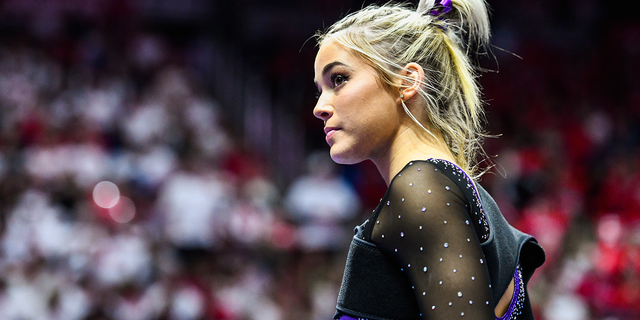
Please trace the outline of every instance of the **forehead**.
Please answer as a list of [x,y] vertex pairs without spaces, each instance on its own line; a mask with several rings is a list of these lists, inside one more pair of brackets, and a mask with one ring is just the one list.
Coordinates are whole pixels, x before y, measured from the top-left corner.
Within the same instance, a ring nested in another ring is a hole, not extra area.
[[363,62],[362,61],[341,44],[334,39],[329,39],[322,43],[316,57],[314,68],[316,77],[320,77],[324,67],[328,64],[334,62],[340,62],[352,67],[356,67]]

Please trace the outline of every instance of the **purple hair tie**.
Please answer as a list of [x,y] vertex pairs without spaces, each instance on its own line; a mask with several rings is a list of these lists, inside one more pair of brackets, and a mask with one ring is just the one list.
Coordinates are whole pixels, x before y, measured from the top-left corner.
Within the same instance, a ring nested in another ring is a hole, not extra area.
[[453,6],[452,1],[450,0],[440,0],[429,13],[429,15],[438,16],[445,14],[452,10]]

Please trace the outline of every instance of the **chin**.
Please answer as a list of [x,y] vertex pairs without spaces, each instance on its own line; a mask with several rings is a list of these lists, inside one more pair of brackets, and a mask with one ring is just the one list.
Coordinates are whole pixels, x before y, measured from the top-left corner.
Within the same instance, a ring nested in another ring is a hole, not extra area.
[[338,150],[335,146],[330,148],[330,155],[333,161],[338,164],[346,165],[350,165],[359,163],[365,160],[364,158],[360,157],[354,156],[353,152],[350,152],[346,150]]

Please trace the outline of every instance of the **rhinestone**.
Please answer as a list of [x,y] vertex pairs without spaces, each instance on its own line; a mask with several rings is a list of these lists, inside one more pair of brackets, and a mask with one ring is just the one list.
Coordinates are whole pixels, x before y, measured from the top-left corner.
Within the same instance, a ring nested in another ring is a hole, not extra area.
[[467,220],[465,221],[466,225],[469,225],[470,224],[469,220]]
[[427,267],[424,267],[423,270],[423,272],[427,272]]
[[397,247],[395,250],[394,248],[395,252],[399,252],[398,251]]
[[443,281],[439,281],[439,284],[442,285],[443,283]]
[[401,174],[398,174],[398,177],[401,177]]
[[410,183],[409,186],[412,187],[413,185],[413,183]]
[[404,237],[404,233],[402,231],[400,234],[401,237]]
[[473,303],[472,299],[471,301],[470,299],[469,304],[472,305]]
[[480,259],[480,263],[483,264],[484,263],[483,259]]
[[405,200],[405,198],[402,198],[401,201],[404,202]]
[[440,258],[440,262],[444,261],[443,260],[443,258]]
[[399,220],[401,217],[401,215],[398,215]]
[[428,192],[430,194],[433,192],[429,189]]
[[447,206],[450,206],[450,203],[446,203]]
[[390,201],[387,201],[386,205],[387,204],[388,207],[390,205]]
[[489,305],[489,301],[486,301],[486,305]]
[[435,170],[436,171],[438,171],[437,167]]
[[423,251],[423,247],[420,247],[420,251]]
[[467,238],[467,241],[470,242],[470,238]]
[[380,237],[384,238],[386,236],[383,235]]
[[464,316],[464,312],[461,312],[461,316]]
[[450,187],[448,186],[445,187],[446,190],[450,190]]
[[426,294],[426,292],[423,292],[423,296],[427,295]]
[[412,289],[415,289],[415,286],[412,286]]
[[448,302],[450,303],[447,305],[452,306],[452,302]]
[[411,266],[411,264],[408,264],[408,268],[412,267]]
[[381,221],[377,221],[376,224],[379,224],[380,222]]
[[457,293],[458,297],[462,297],[462,293],[460,292]]
[[456,273],[458,271],[455,269],[453,269],[453,272]]
[[422,207],[421,211],[424,212],[426,211],[426,207]]
[[445,219],[444,224],[447,224],[447,221]]
[[492,287],[490,283],[489,286],[490,289]]
[[462,258],[462,255],[459,255],[459,258]]
[[419,229],[422,230],[423,228],[423,226],[419,226]]
[[474,275],[473,277],[472,275],[471,280],[474,281],[475,279]]
[[449,247],[449,244],[448,243],[444,243],[444,247],[447,248]]
[[432,306],[432,310],[436,309],[435,308],[435,306]]
[[409,165],[412,165],[413,163],[414,162],[410,162]]
[[418,168],[418,171],[421,171],[421,168]]

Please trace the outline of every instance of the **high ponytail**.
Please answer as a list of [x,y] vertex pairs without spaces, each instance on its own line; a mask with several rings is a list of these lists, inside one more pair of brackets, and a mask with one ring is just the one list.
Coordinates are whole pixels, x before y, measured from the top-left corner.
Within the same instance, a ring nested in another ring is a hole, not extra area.
[[445,2],[450,2],[455,10],[449,11],[452,13],[445,17],[440,18],[450,24],[454,23],[469,32],[468,38],[476,40],[480,44],[485,44],[489,42],[490,30],[487,6],[484,0],[450,0],[446,1],[436,0],[421,0],[418,5],[416,12],[424,15],[432,13],[433,9]]
[[477,154],[482,152],[483,124],[484,114],[476,71],[469,57],[472,52],[480,50],[488,44],[490,34],[487,7],[484,0],[421,0],[416,8],[406,4],[389,4],[381,6],[370,6],[345,17],[330,27],[326,32],[318,34],[318,42],[321,46],[327,39],[334,39],[367,61],[378,73],[383,81],[392,87],[403,87],[397,83],[411,83],[411,79],[404,77],[408,82],[402,82],[400,72],[410,62],[418,63],[425,71],[425,79],[419,90],[428,119],[419,119],[428,124],[426,128],[432,136],[441,136],[459,165],[473,177],[477,177]]

